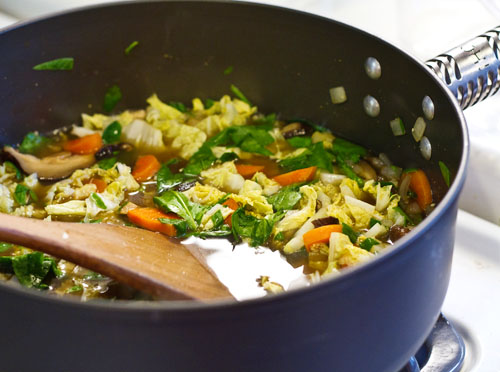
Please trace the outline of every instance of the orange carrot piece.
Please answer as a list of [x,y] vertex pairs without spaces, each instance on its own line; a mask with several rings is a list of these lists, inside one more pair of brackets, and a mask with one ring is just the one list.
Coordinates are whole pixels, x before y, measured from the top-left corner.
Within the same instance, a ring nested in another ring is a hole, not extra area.
[[94,178],[94,177],[90,179],[89,183],[96,185],[98,194],[99,193],[102,193],[107,187],[107,183],[103,180],[99,178]]
[[149,230],[163,233],[169,236],[176,236],[176,229],[174,225],[169,224],[165,224],[159,221],[159,218],[176,219],[181,219],[176,214],[170,213],[164,213],[158,209],[149,207],[143,208],[136,208],[128,211],[127,214],[128,217],[131,222],[138,226]]
[[[226,206],[234,210],[237,210],[239,207],[238,203],[232,199],[227,199],[222,205]],[[231,213],[224,219],[224,223],[232,227],[232,222],[231,217],[232,219],[232,213]]]
[[342,232],[342,225],[338,224],[329,225],[321,226],[304,233],[303,237],[304,245],[309,252],[310,247],[314,244],[322,243],[326,243],[329,241],[331,233],[336,232]]
[[158,171],[161,167],[160,163],[154,155],[146,155],[138,158],[133,168],[132,175],[136,181],[141,182],[146,180],[154,176]]
[[425,211],[428,206],[432,203],[432,193],[429,181],[424,171],[422,170],[418,170],[411,173],[410,188],[413,191],[417,194],[417,202],[421,209]]
[[99,150],[102,146],[102,139],[99,133],[88,135],[77,139],[71,140],[63,144],[63,149],[72,153],[77,154],[93,154]]
[[272,178],[283,186],[289,185],[294,183],[311,181],[314,177],[317,167],[316,166],[300,169],[279,175]]
[[255,173],[262,171],[265,167],[264,165],[260,165],[242,164],[235,164],[236,169],[238,173],[242,176],[246,178],[252,177]]

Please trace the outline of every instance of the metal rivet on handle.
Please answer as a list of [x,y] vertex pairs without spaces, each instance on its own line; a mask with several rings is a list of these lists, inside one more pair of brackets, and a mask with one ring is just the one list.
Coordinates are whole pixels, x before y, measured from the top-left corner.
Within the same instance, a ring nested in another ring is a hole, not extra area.
[[381,66],[378,60],[372,57],[368,57],[365,62],[365,70],[368,76],[373,79],[375,80],[380,78],[381,74]]
[[425,96],[422,101],[422,108],[424,115],[426,119],[431,120],[434,118],[434,104],[432,100],[429,96]]
[[369,116],[374,117],[378,116],[380,112],[380,106],[377,100],[373,97],[369,95],[367,95],[363,100],[363,106],[365,111]]
[[426,160],[430,160],[431,156],[432,150],[431,144],[429,140],[425,135],[421,140],[420,143],[420,151],[422,155]]

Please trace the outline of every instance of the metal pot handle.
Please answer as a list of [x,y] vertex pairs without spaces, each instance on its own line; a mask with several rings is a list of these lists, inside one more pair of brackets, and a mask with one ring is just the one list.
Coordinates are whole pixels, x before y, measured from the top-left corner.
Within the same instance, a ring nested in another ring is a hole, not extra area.
[[426,64],[443,81],[453,93],[457,99],[462,109],[469,107],[486,98],[495,94],[499,90],[500,86],[499,73],[500,75],[500,26],[497,27],[450,50],[426,62]]

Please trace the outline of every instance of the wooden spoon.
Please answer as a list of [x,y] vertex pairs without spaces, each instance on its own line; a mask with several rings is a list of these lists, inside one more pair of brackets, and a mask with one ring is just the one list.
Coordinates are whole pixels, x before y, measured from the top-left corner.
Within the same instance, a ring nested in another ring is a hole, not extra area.
[[60,222],[52,222],[8,215],[0,213],[0,241],[16,244],[35,249],[72,262],[95,271],[158,297],[172,299],[194,299],[204,301],[214,299],[233,298],[227,288],[220,282],[179,242],[160,234],[137,228],[102,224],[91,224]]

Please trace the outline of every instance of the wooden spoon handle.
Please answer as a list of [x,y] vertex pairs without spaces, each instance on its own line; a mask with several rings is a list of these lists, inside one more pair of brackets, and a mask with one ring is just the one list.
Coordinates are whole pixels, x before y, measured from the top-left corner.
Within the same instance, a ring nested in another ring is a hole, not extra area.
[[172,299],[190,299],[205,300],[227,298],[232,298],[229,290],[211,274],[180,242],[160,234],[140,229],[106,224],[89,224],[45,221],[8,215],[0,213],[0,240],[32,248],[69,261],[98,272],[158,297]]

